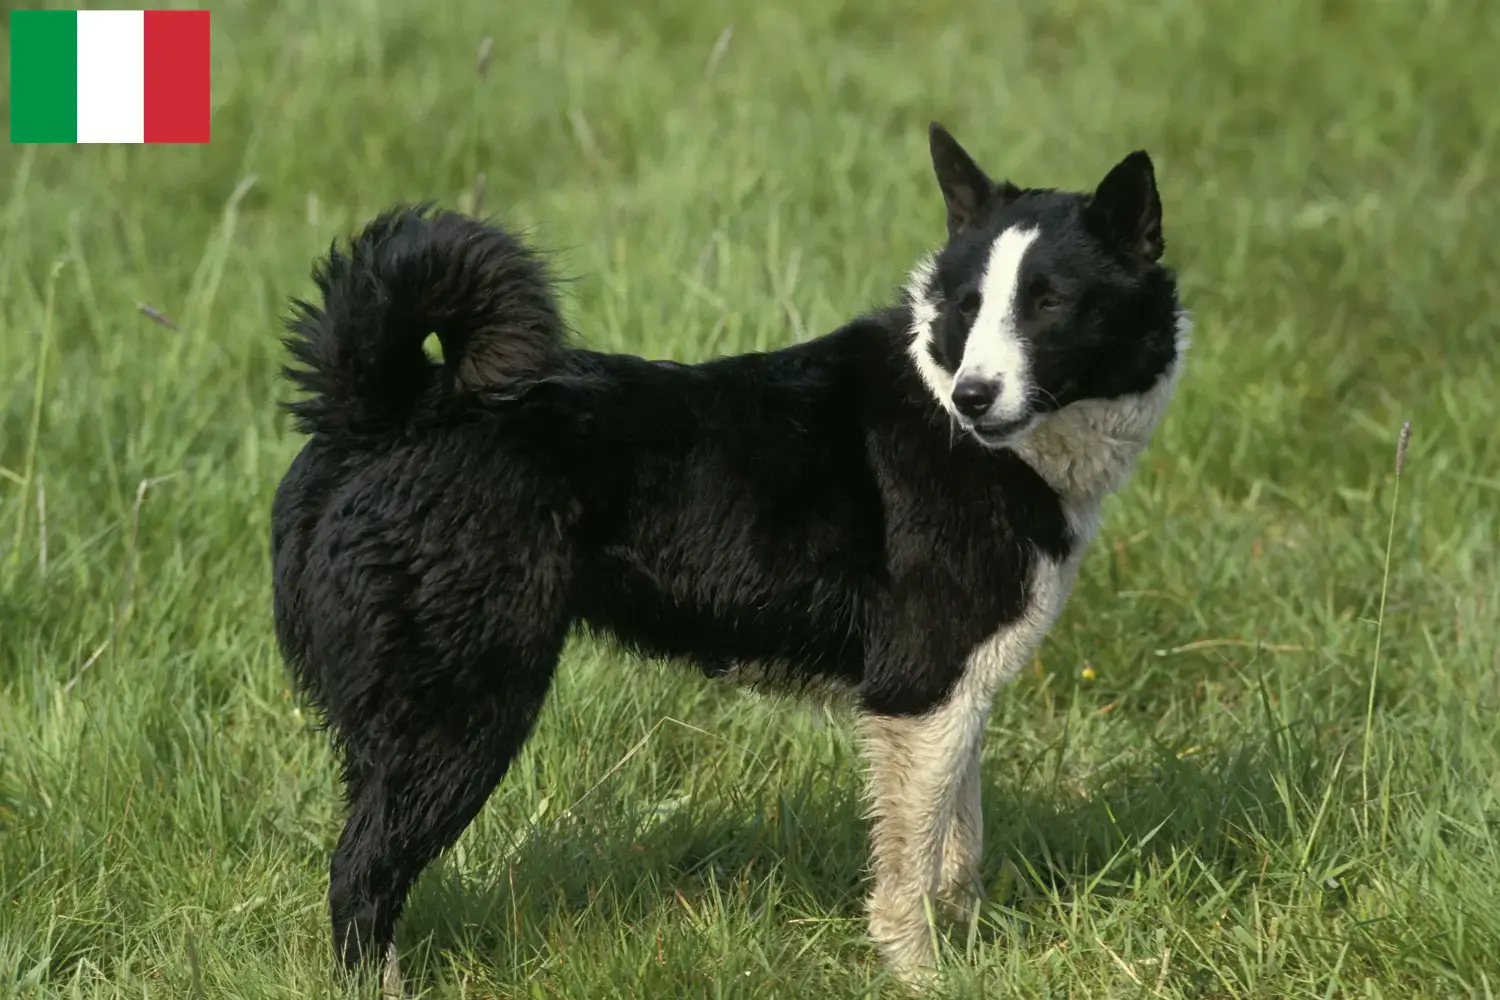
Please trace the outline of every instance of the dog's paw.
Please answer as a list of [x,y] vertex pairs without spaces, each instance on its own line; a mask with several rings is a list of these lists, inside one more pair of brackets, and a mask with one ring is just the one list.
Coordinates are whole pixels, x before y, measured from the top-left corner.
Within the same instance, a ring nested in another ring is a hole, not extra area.
[[940,899],[942,913],[950,921],[957,924],[965,925],[977,918],[980,908],[984,901],[983,893],[965,888],[961,890],[955,889],[946,892]]
[[392,943],[387,949],[383,965],[381,984],[381,1000],[405,1000],[406,994],[405,982],[400,969],[396,946]]

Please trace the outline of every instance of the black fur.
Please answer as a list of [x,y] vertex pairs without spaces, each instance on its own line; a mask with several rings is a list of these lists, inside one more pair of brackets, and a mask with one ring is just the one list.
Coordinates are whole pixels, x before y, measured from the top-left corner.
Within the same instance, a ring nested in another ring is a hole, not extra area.
[[[472,820],[530,734],[570,628],[592,627],[646,656],[689,659],[711,673],[753,661],[784,682],[818,680],[847,685],[865,710],[892,716],[925,712],[949,695],[975,645],[1026,609],[1029,568],[1038,557],[1063,559],[1075,544],[1058,494],[1012,450],[995,450],[955,429],[916,372],[909,352],[912,302],[872,313],[808,344],[688,366],[568,347],[544,265],[523,245],[496,227],[423,208],[385,213],[315,271],[322,304],[297,303],[288,344],[300,367],[288,373],[311,397],[290,406],[310,438],[280,484],[273,510],[274,603],[278,640],[304,691],[323,713],[341,756],[350,816],[331,860],[330,907],[336,948],[349,965],[386,947],[412,881]],[[964,270],[974,221],[997,208],[980,198],[948,247],[939,281]],[[1070,212],[1062,196],[1047,192],[1007,196],[1061,217]],[[1073,395],[1134,383],[1100,374],[1078,380]],[[421,345],[431,331],[443,342],[443,362],[428,360]],[[1098,308],[1106,320],[1116,300],[1106,290]]]

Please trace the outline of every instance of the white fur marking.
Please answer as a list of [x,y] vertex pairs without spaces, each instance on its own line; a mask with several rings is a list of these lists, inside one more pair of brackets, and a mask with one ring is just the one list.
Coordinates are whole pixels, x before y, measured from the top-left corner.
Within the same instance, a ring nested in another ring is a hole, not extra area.
[[[1026,252],[1040,235],[1036,228],[1013,228],[1003,231],[993,244],[981,284],[982,298],[980,311],[968,336],[957,376],[998,377],[1003,380],[1002,391],[992,410],[992,416],[1004,421],[1019,418],[1029,405],[1030,365],[1015,323],[1019,273]],[[904,288],[912,316],[908,351],[925,386],[941,406],[954,417],[961,419],[951,397],[956,379],[933,360],[931,352],[940,305],[930,295],[929,288],[935,268],[935,257],[930,255],[919,260],[910,273]]]
[[382,973],[381,992],[382,1000],[402,1000],[406,995],[405,981],[400,968],[396,946],[393,942],[387,945]]
[[955,382],[971,377],[1000,381],[1000,392],[986,417],[1007,422],[1022,418],[1029,409],[1031,382],[1029,357],[1017,327],[1017,309],[1021,268],[1027,251],[1040,235],[1038,229],[1013,227],[1004,230],[992,245],[981,284],[982,298],[980,308],[967,338],[962,361],[957,371]]
[[1019,619],[1004,626],[971,653],[956,689],[944,704],[919,718],[866,717],[861,720],[869,768],[875,884],[868,903],[871,935],[888,962],[905,978],[915,978],[934,962],[927,916],[930,904],[942,897],[961,906],[968,905],[976,882],[980,845],[977,756],[996,690],[1023,667],[1057,618],[1070,591],[1079,560],[1077,554],[1062,564],[1039,556],[1032,578],[1027,609]]
[[935,268],[935,256],[929,255],[918,261],[908,276],[906,287],[906,295],[912,314],[908,351],[925,386],[941,406],[954,417],[958,415],[951,398],[953,379],[932,357],[933,329],[939,315],[937,305],[928,295],[928,290]]
[[1105,496],[1123,486],[1174,392],[1190,342],[1191,316],[1184,311],[1178,313],[1176,332],[1176,357],[1168,370],[1144,393],[1111,399],[1081,400],[1042,418],[1033,429],[1015,441],[1013,449],[1062,497],[1066,514],[1081,547],[1091,540],[1098,526],[1099,508]]

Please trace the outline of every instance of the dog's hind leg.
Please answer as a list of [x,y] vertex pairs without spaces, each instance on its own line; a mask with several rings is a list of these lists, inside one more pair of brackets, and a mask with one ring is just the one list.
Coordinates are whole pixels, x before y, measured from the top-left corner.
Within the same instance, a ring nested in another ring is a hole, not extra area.
[[528,662],[495,663],[494,676],[505,684],[480,693],[440,688],[418,702],[408,692],[366,729],[345,739],[345,782],[350,814],[330,863],[329,903],[335,949],[347,968],[386,958],[407,893],[425,867],[456,841],[481,808],[530,734],[554,672],[561,643],[560,632],[555,643],[531,651]]

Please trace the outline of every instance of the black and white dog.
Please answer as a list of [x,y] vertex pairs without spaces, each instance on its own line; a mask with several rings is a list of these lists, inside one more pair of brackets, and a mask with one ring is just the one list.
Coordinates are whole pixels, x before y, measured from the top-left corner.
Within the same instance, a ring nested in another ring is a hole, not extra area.
[[[1166,406],[1180,367],[1187,325],[1163,253],[1160,202],[1149,156],[1131,153],[1088,195],[994,182],[940,125],[930,129],[932,160],[947,209],[947,245],[914,268],[900,303],[788,349],[684,365],[570,347],[544,264],[507,232],[464,217],[419,208],[385,213],[314,271],[323,304],[296,303],[287,344],[299,366],[287,374],[311,396],[288,405],[310,437],[280,484],[273,510],[274,605],[278,640],[304,691],[323,713],[342,759],[349,817],[331,860],[330,906],[335,947],[348,965],[391,950],[396,922],[412,882],[471,822],[529,736],[572,627],[608,634],[642,656],[690,660],[706,671],[774,685],[827,684],[852,693],[868,765],[874,860],[868,927],[885,960],[909,977],[933,965],[927,903],[970,909],[980,880],[980,741],[995,690],[1026,663],[1064,605],[1105,495],[1121,486]],[[435,331],[444,357],[429,361],[422,344]]]

